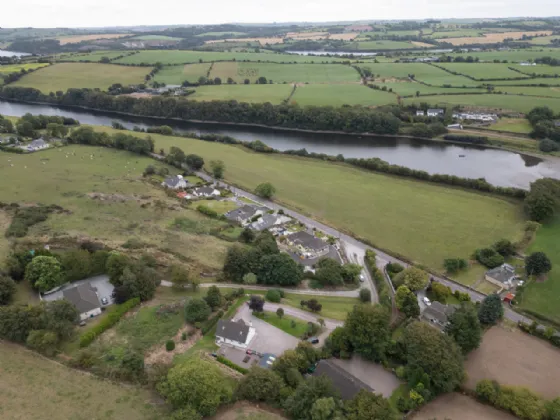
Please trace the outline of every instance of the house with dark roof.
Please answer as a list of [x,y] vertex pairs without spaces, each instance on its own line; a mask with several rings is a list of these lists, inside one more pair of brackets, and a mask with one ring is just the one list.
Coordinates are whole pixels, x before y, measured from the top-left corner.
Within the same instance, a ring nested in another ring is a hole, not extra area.
[[292,220],[288,217],[283,215],[264,214],[256,221],[250,224],[249,227],[254,230],[260,231],[271,228],[275,226],[281,225]]
[[63,297],[72,303],[77,309],[80,314],[80,319],[84,320],[101,314],[101,304],[97,293],[97,289],[89,283],[84,283],[72,288],[67,289],[63,291]]
[[216,334],[216,344],[220,346],[224,344],[239,348],[246,349],[255,335],[257,330],[241,319],[236,321],[230,320],[219,320],[217,325]]
[[334,388],[338,390],[343,400],[349,400],[355,397],[362,389],[371,392],[375,391],[371,387],[332,362],[325,359],[318,362],[312,376],[320,376],[325,375],[332,381]]
[[225,217],[229,220],[239,223],[243,225],[250,223],[251,219],[257,215],[262,215],[266,213],[269,209],[265,207],[260,207],[248,204],[244,205],[225,214]]
[[288,244],[296,249],[299,254],[307,258],[315,258],[329,252],[329,244],[321,239],[305,231],[300,231],[287,236],[287,240]]
[[185,180],[184,179],[182,175],[176,175],[167,178],[163,181],[161,185],[166,188],[172,189],[176,190],[177,189],[187,188],[187,181]]
[[25,146],[26,150],[30,151],[31,152],[45,149],[49,147],[49,145],[43,138],[39,138],[32,141],[27,145]]
[[434,301],[422,312],[421,316],[422,320],[423,320],[438,328],[443,330],[449,322],[449,317],[456,311],[456,307],[451,305],[444,305],[439,302]]
[[196,197],[218,197],[221,195],[220,191],[212,187],[208,186],[204,187],[195,188],[192,192],[192,195]]
[[497,285],[502,289],[509,290],[514,285],[513,283],[517,276],[514,267],[509,264],[504,264],[500,266],[490,270],[485,273],[485,279],[491,283]]

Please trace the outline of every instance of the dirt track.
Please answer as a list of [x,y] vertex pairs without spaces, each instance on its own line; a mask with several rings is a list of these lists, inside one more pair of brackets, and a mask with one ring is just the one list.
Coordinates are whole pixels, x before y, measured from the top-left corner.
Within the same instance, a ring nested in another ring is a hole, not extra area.
[[458,393],[451,393],[439,397],[424,407],[416,414],[409,418],[416,420],[447,419],[460,420],[514,420],[516,417],[488,406],[484,405],[469,397]]
[[540,394],[546,398],[552,399],[560,396],[560,350],[541,339],[533,337],[518,330],[508,331],[499,327],[494,327],[485,334],[480,348],[472,352],[468,357],[465,366],[468,376],[467,387],[474,389],[477,382],[483,379],[493,379],[504,385],[524,386]]

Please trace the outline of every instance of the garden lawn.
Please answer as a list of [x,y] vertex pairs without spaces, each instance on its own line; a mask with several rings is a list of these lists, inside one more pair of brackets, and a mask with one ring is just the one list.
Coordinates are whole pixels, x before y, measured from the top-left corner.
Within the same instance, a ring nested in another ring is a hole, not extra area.
[[134,385],[120,385],[80,371],[74,370],[13,344],[2,342],[0,346],[0,390],[0,417],[6,419],[71,419],[76,420],[103,419],[155,419],[165,417],[164,412],[151,403],[150,392]]
[[193,202],[193,209],[200,205],[203,205],[210,208],[214,210],[220,214],[226,213],[238,207],[238,206],[235,202],[227,200],[201,200]]
[[530,124],[527,119],[521,118],[500,118],[498,122],[489,126],[488,129],[493,130],[507,131],[515,133],[527,134],[531,132],[532,128]]
[[518,95],[483,94],[481,95],[455,95],[425,96],[417,98],[407,98],[403,101],[406,105],[413,104],[427,103],[433,106],[459,105],[489,109],[494,109],[509,110],[521,112],[528,112],[535,107],[540,106],[547,106],[553,109],[560,109],[560,98],[546,98]]
[[202,86],[196,88],[196,92],[188,97],[190,100],[205,101],[219,100],[223,101],[230,100],[237,100],[238,102],[257,103],[269,102],[276,105],[288,98],[293,88],[292,86],[287,84],[245,85],[223,85]]
[[491,79],[514,78],[527,77],[508,68],[510,65],[506,63],[437,63],[437,65],[450,71],[469,76],[479,80]]
[[109,64],[85,63],[60,63],[46,67],[24,76],[20,79],[12,84],[15,86],[36,88],[45,93],[61,91],[65,91],[70,88],[88,88],[93,89],[97,88],[105,90],[113,84],[119,83],[125,86],[132,84],[139,84],[144,82],[144,77],[150,72],[151,68],[141,67],[128,67]]
[[374,90],[362,85],[357,84],[351,85],[340,85],[311,84],[298,86],[289,103],[296,103],[302,106],[311,105],[320,106],[324,106],[328,105],[337,107],[345,105],[379,106],[381,105],[394,104],[398,101],[395,94],[378,90]]
[[546,253],[552,263],[552,270],[545,281],[541,283],[532,283],[528,285],[526,290],[523,295],[520,307],[545,316],[551,319],[557,323],[560,323],[560,224],[560,217],[557,217],[553,222],[543,225],[537,232],[535,242],[524,252],[528,255],[533,252],[541,251]]
[[[264,311],[264,317],[260,318],[266,322],[295,337],[299,339],[307,332],[308,328],[308,323],[300,320],[300,319],[287,315],[285,315],[280,319],[275,312]],[[296,324],[292,324],[293,321]]]
[[170,85],[179,85],[186,81],[193,83],[197,83],[200,77],[206,77],[210,67],[210,63],[196,63],[196,64],[165,66],[157,72],[153,80],[162,83]]
[[[447,257],[466,257],[482,245],[492,243],[502,238],[517,240],[521,237],[524,220],[521,204],[501,198],[400,177],[395,177],[363,170],[346,165],[284,155],[268,155],[255,153],[238,146],[226,145],[197,140],[151,134],[156,143],[156,149],[164,148],[167,152],[172,145],[202,156],[206,162],[216,158],[225,161],[225,179],[252,192],[260,182],[269,181],[277,188],[276,199],[315,218],[367,239],[379,246],[401,254],[432,267],[439,268]],[[96,127],[100,131],[116,132],[108,127]]]

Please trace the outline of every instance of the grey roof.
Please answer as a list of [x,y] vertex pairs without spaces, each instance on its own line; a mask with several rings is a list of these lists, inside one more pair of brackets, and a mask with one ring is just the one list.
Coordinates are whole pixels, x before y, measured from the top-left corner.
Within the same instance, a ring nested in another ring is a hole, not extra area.
[[196,188],[194,191],[198,194],[211,194],[214,192],[215,188],[207,186],[205,187]]
[[312,235],[305,231],[302,231],[289,235],[289,240],[294,243],[302,246],[307,249],[320,250],[326,247],[328,245],[322,240]]
[[325,375],[332,380],[334,388],[338,390],[343,400],[348,400],[354,398],[359,391],[363,389],[369,392],[373,392],[373,389],[368,385],[362,381],[328,360],[320,360],[315,370],[312,375],[317,376]]
[[63,291],[63,297],[70,301],[70,302],[74,304],[80,313],[84,313],[101,307],[97,293],[96,294],[97,289],[91,286],[91,283],[88,282],[72,288]]
[[430,321],[434,319],[443,325],[447,324],[449,316],[451,316],[456,310],[455,306],[441,304],[440,302],[434,301],[431,305],[426,308],[422,314],[423,317]]
[[261,218],[257,221],[251,224],[251,228],[252,228],[259,231],[267,229],[275,225],[277,221],[278,218],[279,217],[271,214],[263,214]]
[[507,283],[511,281],[516,275],[515,268],[508,264],[504,264],[500,266],[490,270],[486,272],[487,276],[501,283]]
[[256,214],[259,209],[264,212],[269,209],[263,207],[259,207],[248,204],[233,210],[227,213],[226,216],[229,220],[244,220],[248,219],[252,217]]
[[164,180],[164,182],[167,186],[174,187],[176,186],[183,181],[184,182],[186,183],[187,181],[183,179],[183,177],[178,175],[174,175],[176,176],[169,177]]
[[43,138],[39,138],[30,142],[29,146],[32,147],[42,147],[48,145]]
[[249,333],[250,328],[241,318],[237,321],[225,320],[219,320],[217,326],[216,332],[216,336],[235,341],[243,343],[245,342]]
[[442,109],[428,109],[427,112],[430,113],[442,113],[445,111]]

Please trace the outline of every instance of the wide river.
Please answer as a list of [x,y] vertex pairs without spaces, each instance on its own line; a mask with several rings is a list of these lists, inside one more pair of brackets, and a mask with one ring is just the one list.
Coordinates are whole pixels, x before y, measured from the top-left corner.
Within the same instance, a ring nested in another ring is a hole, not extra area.
[[298,132],[255,127],[245,127],[223,124],[188,123],[179,121],[116,115],[102,112],[59,108],[54,106],[25,104],[0,101],[0,115],[21,116],[27,113],[64,116],[77,119],[83,124],[102,125],[110,126],[113,121],[118,121],[129,129],[135,126],[146,128],[165,124],[180,132],[217,133],[231,136],[246,141],[259,140],[276,149],[283,150],[306,148],[310,152],[324,153],[331,155],[341,154],[347,157],[363,158],[378,157],[388,162],[432,173],[447,174],[470,178],[484,178],[493,185],[510,187],[529,188],[530,183],[542,177],[560,178],[560,162],[555,159],[542,159],[522,154],[500,150],[468,146],[460,146],[425,140],[403,138]]

